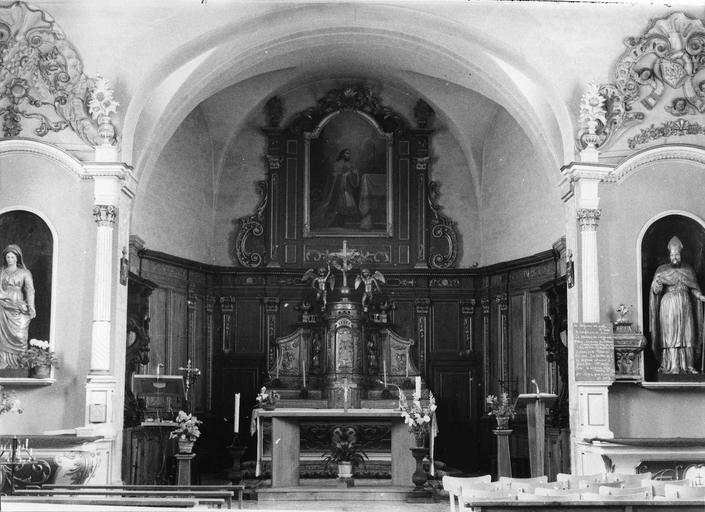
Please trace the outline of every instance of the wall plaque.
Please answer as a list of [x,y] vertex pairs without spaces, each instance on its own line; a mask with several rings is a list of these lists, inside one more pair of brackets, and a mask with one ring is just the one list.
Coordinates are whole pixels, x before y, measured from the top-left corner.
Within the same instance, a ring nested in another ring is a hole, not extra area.
[[615,381],[613,328],[610,324],[588,323],[574,323],[574,347],[575,381],[610,382]]

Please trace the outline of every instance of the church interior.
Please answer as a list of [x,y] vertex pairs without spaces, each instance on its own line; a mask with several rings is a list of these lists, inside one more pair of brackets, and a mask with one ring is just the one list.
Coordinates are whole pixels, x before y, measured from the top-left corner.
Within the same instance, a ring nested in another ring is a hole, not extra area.
[[[593,510],[609,510],[610,488],[649,487],[645,495],[627,495],[652,510],[702,510],[705,491],[705,205],[697,191],[705,189],[705,10],[700,2],[538,1],[376,1],[124,0],[0,1],[0,339],[0,464],[3,506],[51,500],[55,508],[94,500],[92,506],[173,507],[225,506],[266,509],[317,501],[335,511],[335,503],[385,503],[385,510],[505,509],[534,492],[496,482],[579,482],[595,496]],[[560,508],[558,493],[531,509]],[[573,500],[589,499],[566,484],[559,489]],[[354,467],[347,475],[337,463],[349,461]]]

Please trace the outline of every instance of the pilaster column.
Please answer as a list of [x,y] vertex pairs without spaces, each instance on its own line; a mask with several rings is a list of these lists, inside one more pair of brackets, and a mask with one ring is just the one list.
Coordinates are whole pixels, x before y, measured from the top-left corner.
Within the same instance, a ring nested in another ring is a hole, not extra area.
[[581,249],[580,253],[580,275],[582,286],[582,312],[583,322],[599,322],[600,317],[599,304],[599,286],[597,252],[597,229],[601,213],[601,209],[593,208],[578,208],[577,213]]
[[473,348],[473,319],[476,303],[475,299],[468,299],[470,300],[460,302],[463,330],[463,347],[461,351],[461,354],[469,355]]
[[416,333],[418,342],[417,349],[417,362],[420,373],[424,376],[426,375],[426,349],[428,341],[428,320],[430,308],[430,299],[416,299],[415,304],[416,318],[417,328]]
[[483,366],[483,394],[486,395],[490,393],[489,377],[490,375],[490,353],[489,349],[490,343],[490,301],[489,297],[481,297],[482,321],[482,344]]
[[210,295],[205,297],[206,319],[206,340],[207,346],[206,357],[207,359],[206,364],[207,368],[205,378],[206,378],[207,408],[211,411],[212,405],[213,364],[214,346],[214,312],[216,300],[216,297]]
[[267,352],[268,356],[267,365],[267,369],[273,369],[276,364],[277,356],[275,342],[277,331],[277,322],[279,310],[280,299],[277,297],[264,297],[266,331],[265,336],[267,347]]
[[93,215],[97,226],[94,285],[94,303],[90,368],[91,373],[108,373],[110,369],[111,299],[112,292],[113,250],[113,232],[118,216],[118,207],[107,204],[96,204],[93,209]]
[[502,391],[511,392],[511,390],[507,388],[507,382],[509,378],[509,366],[508,343],[508,320],[507,316],[508,304],[508,298],[506,294],[495,296],[495,301],[498,307],[499,315],[500,352],[501,370],[500,380],[504,383],[505,389]]
[[221,349],[223,353],[228,354],[232,351],[231,343],[231,333],[233,321],[233,313],[234,309],[233,302],[233,298],[229,296],[225,296],[220,298],[222,320],[222,340]]

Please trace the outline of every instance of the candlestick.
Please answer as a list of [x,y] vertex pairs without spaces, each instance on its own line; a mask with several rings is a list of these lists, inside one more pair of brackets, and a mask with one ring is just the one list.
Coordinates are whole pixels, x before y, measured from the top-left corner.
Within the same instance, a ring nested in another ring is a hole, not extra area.
[[416,396],[420,399],[421,395],[421,376],[416,376],[415,379],[415,392]]
[[306,363],[305,358],[302,362],[303,368],[303,388],[306,388]]
[[386,389],[387,385],[387,377],[386,364],[386,360],[383,360],[383,374],[384,386]]
[[409,376],[409,355],[408,350],[407,348],[406,357],[406,378],[410,377]]
[[234,433],[239,433],[239,424],[240,402],[240,393],[236,393],[235,395],[234,424]]

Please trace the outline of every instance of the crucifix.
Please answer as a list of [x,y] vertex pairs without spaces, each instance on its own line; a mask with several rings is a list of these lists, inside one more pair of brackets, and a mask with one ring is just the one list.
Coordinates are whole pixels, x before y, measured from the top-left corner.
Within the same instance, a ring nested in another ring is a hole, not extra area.
[[330,253],[328,255],[329,260],[333,266],[342,272],[343,276],[343,281],[342,288],[348,290],[347,281],[347,272],[351,270],[353,266],[353,262],[358,260],[360,256],[359,251],[354,249],[348,252],[347,240],[343,240],[343,246],[342,251]]
[[190,359],[188,359],[186,367],[179,367],[178,371],[182,371],[186,373],[185,384],[185,398],[188,405],[188,412],[192,413],[193,406],[192,402],[190,398],[190,390],[194,383],[196,378],[201,375],[200,369],[193,367]]

